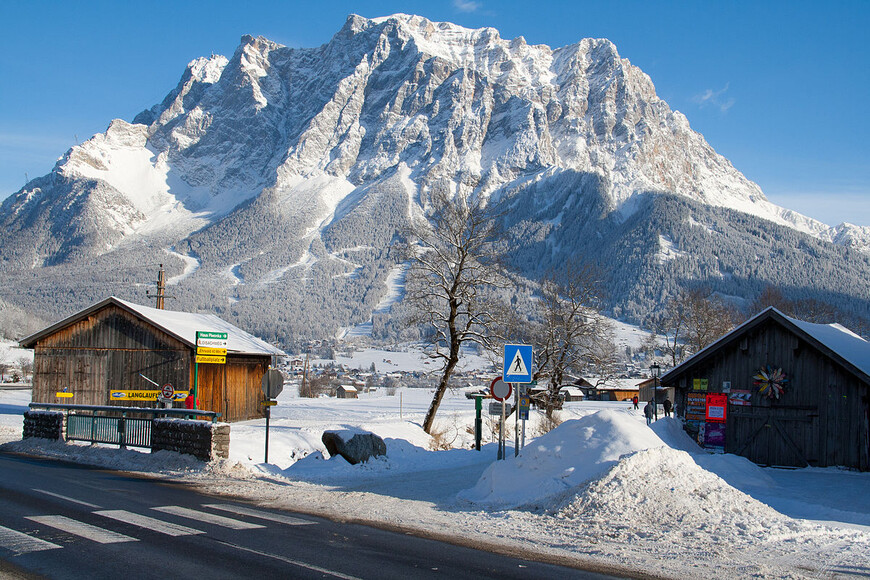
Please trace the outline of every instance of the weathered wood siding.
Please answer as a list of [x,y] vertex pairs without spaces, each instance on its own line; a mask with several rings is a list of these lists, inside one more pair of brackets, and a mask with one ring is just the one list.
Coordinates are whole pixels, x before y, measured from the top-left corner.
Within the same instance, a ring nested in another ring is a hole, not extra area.
[[199,364],[198,391],[199,409],[220,412],[224,421],[238,421],[265,417],[265,407],[260,403],[265,400],[262,393],[261,381],[269,366],[270,356],[235,356],[229,355],[226,364]]
[[[710,354],[706,359],[677,378],[677,405],[682,415],[685,408],[687,392],[693,389],[693,379],[708,379],[708,393],[721,393],[723,381],[730,381],[732,390],[751,390],[751,406],[729,405],[726,429],[726,452],[738,454],[762,465],[803,466],[844,466],[867,470],[870,453],[870,419],[868,415],[868,386],[830,357],[774,320],[768,320]],[[756,392],[753,376],[768,365],[782,369],[790,379],[780,400],[773,400]]]
[[266,400],[261,387],[262,378],[268,370],[270,357],[238,357],[230,356],[227,360],[225,414],[237,420],[265,417],[265,407],[261,403]]
[[[161,386],[169,382],[179,391],[188,390],[194,386],[194,353],[193,348],[118,306],[110,305],[40,339],[34,348],[33,402],[41,402],[148,407],[155,407],[158,402],[110,400],[109,390],[154,390],[158,388],[141,377],[140,372]],[[200,409],[220,412],[224,421],[246,420],[265,416],[260,382],[268,367],[270,359],[269,355],[249,356],[229,355],[226,365],[200,364],[198,383]],[[74,398],[57,398],[55,393],[65,389],[74,393]],[[174,407],[184,407],[184,402],[176,402]]]
[[[110,306],[46,337],[37,344],[35,350],[33,384],[33,401],[38,402],[61,402],[97,405],[113,404],[130,406],[131,402],[109,401],[109,389],[138,390],[150,390],[156,388],[138,374],[143,374],[160,385],[171,383],[178,390],[187,389],[191,351],[187,346],[119,308]],[[59,399],[54,394],[65,389],[74,393],[73,399]],[[148,406],[149,402],[137,401],[137,406]]]

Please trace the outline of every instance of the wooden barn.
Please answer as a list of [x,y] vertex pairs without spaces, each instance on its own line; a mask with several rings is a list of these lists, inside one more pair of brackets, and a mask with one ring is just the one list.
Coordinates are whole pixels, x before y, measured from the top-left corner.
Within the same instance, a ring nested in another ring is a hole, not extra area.
[[[137,399],[143,391],[152,391],[170,383],[176,392],[197,388],[199,409],[220,412],[224,421],[237,421],[265,416],[261,380],[274,356],[285,356],[282,351],[213,315],[168,311],[135,304],[114,297],[110,297],[51,326],[21,341],[22,348],[34,349],[33,402],[155,407],[158,401]],[[196,364],[196,337],[199,330],[227,335],[225,364]],[[182,407],[185,403],[176,401],[173,406]]]
[[574,384],[582,390],[584,396],[587,400],[606,401],[628,401],[638,394],[638,379],[610,379],[597,385],[598,380],[593,377],[596,381],[596,385],[586,379],[582,378],[577,379]]
[[677,415],[685,419],[688,431],[697,431],[703,441],[706,432],[711,439],[704,444],[714,443],[726,452],[741,455],[761,465],[800,467],[811,466],[841,466],[870,471],[870,343],[840,325],[813,324],[787,317],[774,308],[768,308],[661,377],[664,386],[676,388]]

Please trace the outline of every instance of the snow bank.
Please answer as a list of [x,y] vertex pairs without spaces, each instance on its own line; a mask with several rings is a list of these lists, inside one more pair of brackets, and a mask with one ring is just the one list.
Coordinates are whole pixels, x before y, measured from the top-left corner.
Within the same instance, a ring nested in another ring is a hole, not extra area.
[[502,508],[526,506],[541,502],[602,475],[625,454],[652,447],[660,447],[666,445],[652,430],[629,415],[610,410],[604,410],[580,419],[566,421],[522,450],[519,457],[494,463],[487,469],[474,487],[461,493],[459,497],[470,502]]
[[716,475],[700,467],[688,453],[667,447],[660,447],[639,451],[621,460],[603,477],[591,483],[575,496],[564,501],[553,510],[555,517],[582,520],[584,525],[619,532],[627,542],[640,533],[649,541],[651,534],[659,534],[663,539],[675,533],[705,536],[705,541],[733,541],[744,536],[765,537],[771,534],[790,534],[798,529],[798,523],[736,489]]

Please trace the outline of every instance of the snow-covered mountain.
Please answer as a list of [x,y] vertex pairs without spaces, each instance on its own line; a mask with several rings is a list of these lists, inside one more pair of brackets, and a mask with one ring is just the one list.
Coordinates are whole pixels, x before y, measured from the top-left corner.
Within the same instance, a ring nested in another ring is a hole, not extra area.
[[[33,180],[1,205],[0,266],[13,283],[19,303],[43,313],[113,294],[143,299],[134,282],[147,282],[159,262],[169,268],[179,308],[212,308],[271,337],[327,331],[370,319],[401,269],[390,243],[407,219],[436,189],[511,199],[513,211],[505,219],[513,237],[513,264],[530,279],[573,253],[614,267],[613,313],[637,320],[686,281],[704,281],[739,298],[749,298],[769,281],[793,293],[837,300],[852,312],[867,308],[859,298],[868,288],[867,246],[870,230],[844,224],[834,228],[775,205],[657,96],[651,78],[619,56],[611,41],[590,38],[559,49],[501,38],[493,28],[471,29],[401,14],[372,20],[352,15],[331,41],[317,48],[293,49],[246,35],[232,57],[200,58],[189,64],[179,83],[162,102],[127,122],[115,119],[107,131],[68,151],[49,175]],[[43,303],[59,287],[67,289],[65,300]],[[89,284],[68,277],[86,268]],[[809,264],[795,277],[795,263]]]

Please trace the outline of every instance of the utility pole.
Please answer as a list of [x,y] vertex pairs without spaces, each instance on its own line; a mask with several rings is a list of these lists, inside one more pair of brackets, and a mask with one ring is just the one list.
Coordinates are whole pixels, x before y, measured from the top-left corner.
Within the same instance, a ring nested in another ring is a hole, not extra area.
[[300,389],[300,396],[305,397],[309,395],[306,390],[307,386],[307,381],[309,365],[309,355],[307,352],[305,360],[303,367],[303,371]]
[[165,273],[163,268],[163,264],[159,264],[159,268],[157,284],[157,292],[156,296],[152,296],[148,290],[146,290],[146,295],[156,300],[155,308],[160,309],[165,309]]

